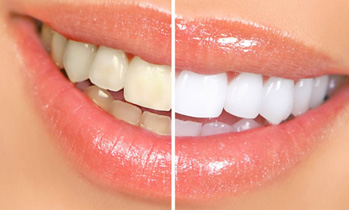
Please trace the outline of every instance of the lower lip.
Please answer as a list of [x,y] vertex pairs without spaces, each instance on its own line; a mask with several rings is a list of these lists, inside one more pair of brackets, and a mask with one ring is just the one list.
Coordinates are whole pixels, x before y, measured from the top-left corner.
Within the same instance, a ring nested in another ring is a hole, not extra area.
[[[39,111],[43,116],[63,150],[81,172],[85,176],[93,181],[117,190],[139,195],[166,199],[171,196],[171,145],[169,137],[161,137],[113,118],[100,109],[63,77],[44,50],[34,31],[33,25],[27,20],[13,20],[13,26],[14,34],[27,69],[26,80],[30,86],[29,90]],[[320,107],[290,121],[277,126],[271,126],[240,133],[235,133],[197,138],[193,137],[177,138],[176,145],[177,162],[176,197],[180,200],[205,199],[235,194],[250,190],[277,177],[303,159],[309,151],[321,141],[321,136],[326,135],[326,128],[349,103],[349,88],[345,87],[334,97]]]

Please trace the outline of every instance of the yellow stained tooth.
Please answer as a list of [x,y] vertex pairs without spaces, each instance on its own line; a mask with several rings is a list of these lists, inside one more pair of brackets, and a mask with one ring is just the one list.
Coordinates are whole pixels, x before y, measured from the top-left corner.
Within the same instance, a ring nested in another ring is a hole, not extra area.
[[157,110],[168,111],[171,109],[171,70],[170,66],[163,65],[159,65],[151,64],[147,62],[136,56],[131,60],[126,77],[124,87],[124,96],[126,101],[139,105],[143,107],[149,108]]
[[69,78],[71,82],[80,82],[88,79],[89,77],[89,71],[97,50],[97,46],[90,44],[69,40],[64,54],[63,61],[64,67]]
[[51,56],[54,61],[58,67],[62,69],[63,67],[63,57],[66,47],[67,43],[67,39],[63,36],[60,34],[56,32],[55,31],[52,38],[51,47]]
[[100,89],[99,87],[95,86],[90,86],[85,90],[85,94],[96,104],[106,111],[108,111],[113,100],[113,98],[111,94],[106,90]]
[[142,115],[142,113],[141,109],[136,106],[133,105],[122,101],[116,100],[114,100],[111,105],[109,113],[116,117],[118,119],[122,120],[131,124],[139,126]]
[[43,23],[41,30],[41,38],[44,45],[47,51],[50,52],[51,50],[51,44],[54,33],[54,32],[48,25],[44,24]]
[[170,135],[171,131],[171,121],[170,117],[165,116],[156,114],[146,111],[145,111],[142,116],[141,121],[140,123],[141,127],[145,128],[155,133],[162,135]]
[[128,66],[128,60],[126,55],[123,51],[105,47],[101,46],[98,50],[94,60],[91,67],[89,74],[90,81],[94,84],[102,88],[114,91],[120,91],[124,86],[125,77],[127,72]]

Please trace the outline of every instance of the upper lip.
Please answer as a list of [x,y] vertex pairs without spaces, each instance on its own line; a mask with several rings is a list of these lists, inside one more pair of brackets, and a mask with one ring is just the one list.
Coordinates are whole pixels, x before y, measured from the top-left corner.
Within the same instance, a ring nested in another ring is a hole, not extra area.
[[[28,33],[27,27],[18,27],[16,35],[19,39],[21,50],[30,75],[30,84],[35,88],[38,106],[46,108],[39,109],[56,130],[61,130],[61,138],[72,147],[83,170],[87,168],[94,170],[96,174],[119,188],[164,197],[170,197],[170,142],[168,137],[158,137],[128,125],[119,122],[99,110],[61,76],[52,62],[46,63],[34,58],[48,59],[35,34],[22,34],[23,30]],[[259,184],[273,177],[298,161],[309,148],[317,141],[314,133],[318,133],[332,117],[335,117],[348,97],[347,90],[332,102],[297,119],[275,127],[262,128],[249,132],[237,134],[230,134],[201,138],[186,139],[177,143],[177,190],[179,198],[201,198],[227,192],[239,192],[255,184]],[[332,62],[330,58],[273,31],[254,25],[222,20],[192,20],[178,19],[176,41],[176,69],[187,69],[201,73],[214,73],[230,71],[245,71],[296,79],[317,76],[324,74],[344,73],[344,71]],[[153,8],[140,6],[136,4],[88,5],[49,4],[46,8],[35,5],[27,5],[20,1],[13,8],[16,12],[29,15],[39,19],[50,25],[57,31],[72,39],[121,49],[140,56],[152,63],[170,64],[170,14]],[[262,144],[270,149],[263,152]],[[24,41],[23,36],[27,37],[31,42]],[[93,154],[90,158],[84,154]],[[144,15],[149,22],[143,20]],[[300,132],[294,133],[295,128]]]

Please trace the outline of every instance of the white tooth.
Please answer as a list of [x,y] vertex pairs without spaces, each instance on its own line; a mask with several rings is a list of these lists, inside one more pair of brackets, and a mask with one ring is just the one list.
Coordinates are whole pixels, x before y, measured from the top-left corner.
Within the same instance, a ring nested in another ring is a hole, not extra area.
[[327,94],[325,95],[332,96],[335,91],[344,83],[345,83],[345,77],[340,75],[330,75],[329,78],[328,86],[327,90]]
[[202,123],[195,122],[191,121],[184,121],[176,119],[175,122],[175,130],[176,136],[199,136],[201,131],[202,125]]
[[211,123],[207,123],[202,126],[201,135],[201,136],[205,136],[214,135],[225,133],[232,132],[232,127],[230,125],[220,122],[213,122]]
[[145,61],[138,57],[134,57],[130,63],[126,77],[124,87],[124,96],[126,101],[148,108],[159,110],[168,111],[171,109],[171,70],[170,66],[164,65],[159,65],[151,64]]
[[296,83],[294,93],[294,104],[292,113],[295,117],[296,116],[300,115],[306,112],[309,108],[310,99],[312,94],[313,83],[313,79],[301,79]]
[[263,89],[263,93],[262,106],[260,114],[272,124],[279,124],[283,120],[287,119],[291,112],[293,108],[294,81],[282,78],[270,77],[264,85]]
[[242,119],[240,120],[234,124],[233,123],[232,130],[234,132],[240,132],[248,130],[255,128],[261,127],[261,124],[260,124],[254,120],[252,119]]
[[67,39],[63,36],[56,32],[54,32],[54,34],[52,38],[51,49],[51,56],[53,60],[59,68],[63,68],[63,58],[67,43]]
[[316,78],[315,77],[313,85],[312,94],[310,101],[310,108],[314,108],[320,105],[321,105],[324,100],[328,86],[329,76],[321,76]]
[[44,24],[43,24],[41,30],[41,38],[44,45],[46,49],[46,50],[50,52],[51,50],[51,46],[52,40],[54,33],[54,32],[48,25]]
[[176,112],[185,115],[200,118],[218,117],[221,113],[224,105],[227,88],[227,77],[226,73],[217,74],[213,75],[203,75],[199,74],[189,71],[184,70],[179,75],[176,80],[175,101],[176,99]]
[[69,78],[71,82],[80,82],[85,80],[89,78],[89,71],[96,52],[97,48],[95,45],[84,43],[69,40],[64,55],[63,61],[64,67]]
[[125,77],[127,72],[128,66],[128,60],[126,56],[125,52],[101,46],[98,50],[90,70],[89,77],[92,83],[104,89],[115,91],[121,90],[124,86]]
[[227,94],[225,102],[224,109],[229,113],[236,116],[243,118],[253,118],[257,117],[260,111],[262,99],[263,87],[263,79],[261,75],[249,73],[242,73],[234,78],[228,85]]

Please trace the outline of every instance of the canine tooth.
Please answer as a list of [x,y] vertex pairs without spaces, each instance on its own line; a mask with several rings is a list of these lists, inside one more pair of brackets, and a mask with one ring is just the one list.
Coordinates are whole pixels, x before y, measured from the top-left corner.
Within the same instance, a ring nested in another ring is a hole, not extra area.
[[145,61],[138,57],[134,57],[130,63],[126,77],[124,87],[124,96],[126,101],[148,108],[159,110],[168,111],[171,109],[171,68],[166,65],[159,65],[151,64]]
[[225,133],[232,132],[232,127],[230,125],[220,122],[213,122],[211,123],[207,123],[202,126],[201,132],[201,136],[206,136],[220,134]]
[[94,86],[90,86],[85,90],[85,94],[96,104],[106,111],[108,111],[113,99],[112,95],[107,91],[99,88],[100,87]]
[[313,83],[313,79],[301,79],[296,83],[294,93],[294,104],[292,113],[295,117],[296,116],[300,115],[306,112],[309,108],[310,99],[312,94]]
[[203,75],[199,74],[189,71],[184,70],[179,75],[176,80],[176,93],[175,97],[176,103],[176,112],[185,115],[200,118],[217,117],[221,114],[224,105],[227,88],[227,77],[226,73],[217,74],[211,75]]
[[96,52],[97,47],[95,45],[84,43],[69,40],[67,44],[66,50],[64,54],[63,61],[64,66],[67,74],[71,82],[80,82],[85,80],[89,78],[89,71]]
[[224,108],[227,112],[233,115],[243,118],[249,118],[249,119],[257,117],[260,111],[262,99],[263,89],[263,79],[261,75],[249,73],[242,73],[234,78],[228,85]]
[[310,107],[313,108],[317,107],[317,106],[321,105],[325,97],[328,85],[329,77],[330,76],[321,76],[316,78],[315,77],[313,85],[312,94],[310,101]]
[[291,112],[293,108],[294,81],[282,78],[270,77],[264,85],[263,89],[263,93],[262,106],[260,114],[272,124],[279,124],[283,120],[287,119]]
[[41,30],[41,37],[43,44],[48,52],[52,51],[51,50],[51,46],[52,40],[54,33],[54,32],[48,25],[44,24],[43,23]]
[[170,135],[171,131],[171,120],[169,117],[152,113],[147,111],[145,111],[142,116],[140,124],[141,126],[142,127],[152,131],[153,132],[162,135]]
[[54,34],[52,38],[51,49],[51,56],[53,60],[59,68],[63,69],[63,58],[65,51],[67,43],[67,39],[63,36],[60,34],[56,32],[54,32]]
[[114,100],[111,105],[110,110],[110,114],[111,114],[116,117],[116,118],[137,126],[140,124],[141,116],[142,118],[142,113],[141,109],[136,106],[130,104],[122,101],[116,100]]
[[128,60],[124,51],[109,48],[100,46],[97,52],[89,73],[89,77],[92,83],[104,89],[112,90],[113,91],[117,91],[123,88],[126,74],[128,67]]
[[261,127],[261,124],[260,124],[254,120],[252,119],[242,119],[240,120],[234,124],[233,123],[232,130],[234,132],[240,132],[248,130],[255,128]]
[[202,125],[202,123],[195,122],[191,121],[184,121],[176,119],[175,122],[175,130],[176,136],[199,136],[201,131]]
[[344,77],[340,75],[330,75],[329,78],[328,86],[327,90],[327,94],[325,95],[332,96],[335,91],[345,82],[345,77]]

